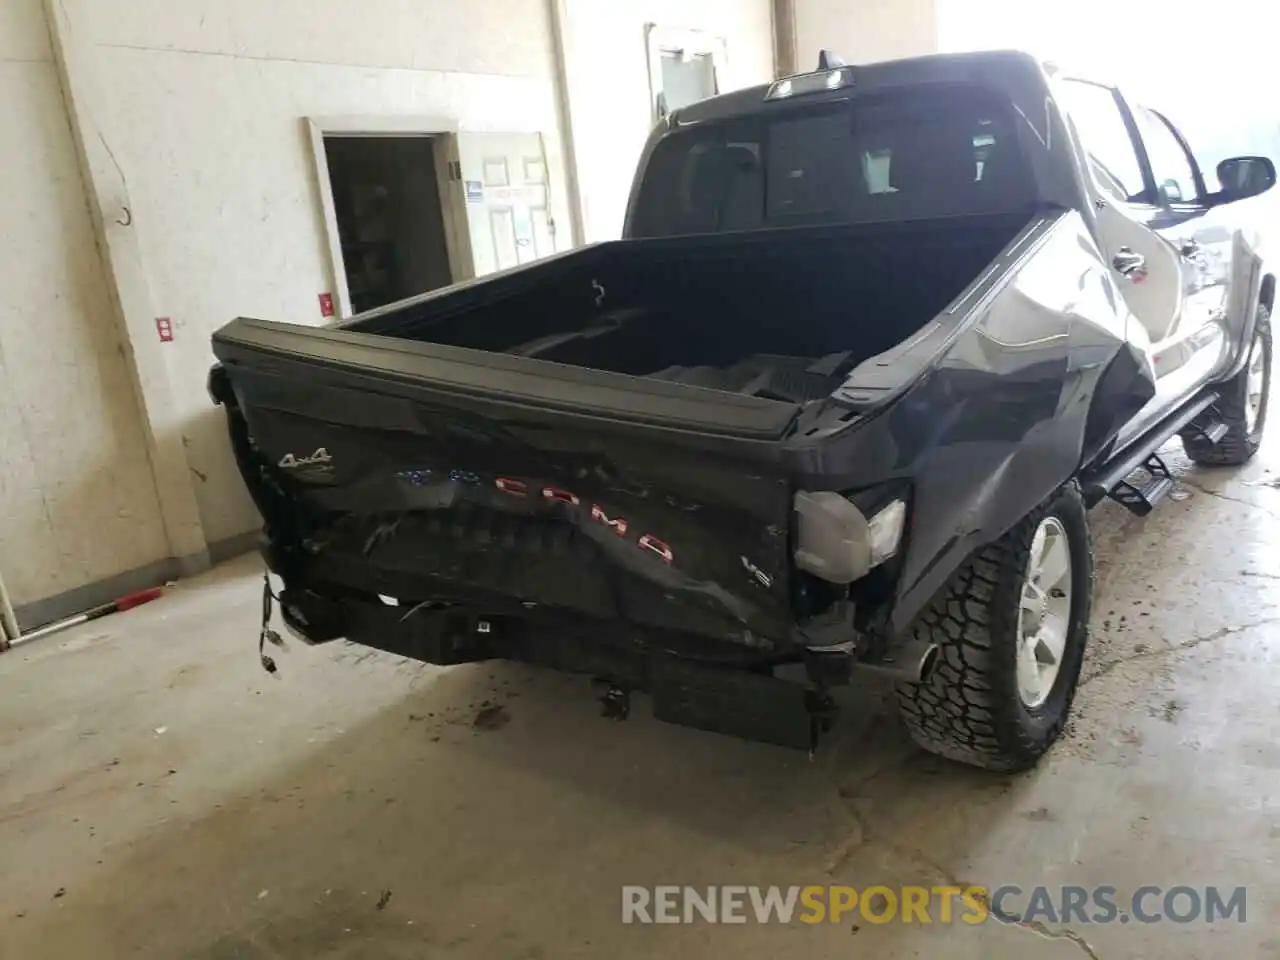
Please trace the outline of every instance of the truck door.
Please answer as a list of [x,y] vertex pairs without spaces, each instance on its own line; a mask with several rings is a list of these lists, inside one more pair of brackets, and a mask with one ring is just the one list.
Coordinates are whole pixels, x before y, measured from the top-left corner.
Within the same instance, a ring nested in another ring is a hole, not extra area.
[[[1167,197],[1158,193],[1137,123],[1125,102],[1114,88],[1077,79],[1065,79],[1059,83],[1059,96],[1076,127],[1089,160],[1089,186],[1104,252],[1128,306],[1142,328],[1130,331],[1130,338],[1150,351],[1177,334],[1184,323],[1199,324],[1188,309],[1187,294],[1199,269],[1182,249],[1168,197],[1176,197],[1177,172],[1172,173]],[[1194,175],[1187,175],[1186,191],[1196,191]]]
[[1132,104],[1131,109],[1152,175],[1159,211],[1149,222],[1149,226],[1163,237],[1180,255],[1183,274],[1184,309],[1182,317],[1174,333],[1185,333],[1221,319],[1226,306],[1227,281],[1231,265],[1233,231],[1230,227],[1228,212],[1211,209],[1202,173],[1184,138],[1166,117],[1149,108]]

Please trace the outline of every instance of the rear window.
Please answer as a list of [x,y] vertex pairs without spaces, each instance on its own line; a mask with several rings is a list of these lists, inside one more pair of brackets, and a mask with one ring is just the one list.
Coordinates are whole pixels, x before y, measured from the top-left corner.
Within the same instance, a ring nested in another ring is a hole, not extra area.
[[1015,211],[1035,205],[1034,183],[1019,142],[1018,128],[1008,104],[982,90],[922,89],[806,107],[766,109],[752,117],[699,126],[668,136],[658,144],[644,173],[632,233],[643,236],[708,233],[792,225],[859,222]]

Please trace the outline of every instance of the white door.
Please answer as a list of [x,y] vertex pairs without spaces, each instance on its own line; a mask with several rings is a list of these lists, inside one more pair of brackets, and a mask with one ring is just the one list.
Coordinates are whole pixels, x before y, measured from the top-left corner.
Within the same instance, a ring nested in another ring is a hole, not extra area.
[[569,248],[568,223],[557,218],[557,203],[553,195],[542,138],[539,134],[485,134],[463,133],[457,135],[457,181],[452,185],[465,210],[475,277],[521,265]]

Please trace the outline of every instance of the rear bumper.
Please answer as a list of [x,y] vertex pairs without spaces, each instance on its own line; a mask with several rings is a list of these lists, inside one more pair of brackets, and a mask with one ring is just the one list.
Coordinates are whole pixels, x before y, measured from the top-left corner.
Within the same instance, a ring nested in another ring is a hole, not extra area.
[[537,664],[568,672],[594,675],[635,689],[648,689],[652,658],[664,656],[737,670],[765,668],[769,659],[693,636],[640,631],[620,622],[595,620],[563,610],[515,609],[483,611],[467,605],[431,606],[392,606],[376,600],[336,596],[312,590],[286,589],[281,595],[282,617],[293,635],[310,644],[341,638],[434,665],[447,666],[493,659],[505,659]]
[[514,661],[592,677],[619,691],[628,704],[631,691],[648,692],[656,720],[799,749],[811,749],[815,742],[816,695],[811,685],[774,678],[769,661],[755,652],[718,645],[699,637],[633,629],[624,623],[600,621],[561,610],[519,608],[484,614],[461,604],[445,608],[392,606],[380,601],[287,586],[280,596],[282,617],[291,634],[309,644],[342,638],[393,654],[440,666],[497,660]]
[[535,616],[602,625],[628,634],[649,632],[685,638],[681,646],[749,652],[754,659],[786,653],[794,628],[787,615],[774,604],[753,604],[713,581],[700,581],[660,563],[627,565],[626,545],[603,536],[595,540],[568,523],[532,523],[493,512],[476,510],[460,514],[442,511],[423,516],[393,516],[380,526],[357,517],[357,522],[327,528],[330,539],[313,552],[301,547],[286,548],[268,562],[289,584],[307,585],[328,596],[390,597],[406,607],[429,605],[460,607],[486,615]]
[[821,686],[842,686],[864,671],[885,674],[894,679],[916,680],[932,654],[927,644],[910,637],[891,640],[861,634],[852,624],[852,606],[846,619],[827,610],[820,618],[792,624],[782,640],[760,637],[748,644],[739,630],[717,635],[692,630],[690,625],[659,627],[577,607],[524,602],[499,592],[476,592],[412,604],[391,601],[395,587],[403,584],[368,562],[314,564],[305,574],[294,555],[284,559],[267,546],[262,550],[269,567],[284,580],[281,602],[283,620],[293,634],[310,645],[342,639],[442,667],[488,659],[516,660],[571,673],[588,674],[633,689],[654,690],[654,680],[680,667],[769,677],[776,666],[801,663]]
[[282,614],[291,633],[308,643],[345,635],[349,640],[394,654],[441,666],[502,659],[550,668],[565,673],[588,675],[609,685],[629,707],[631,691],[648,692],[656,720],[798,749],[813,749],[828,702],[808,684],[775,678],[771,671],[741,659],[718,662],[688,659],[665,648],[683,642],[648,631],[641,636],[618,624],[601,624],[563,613],[524,610],[517,614],[482,615],[455,608],[441,610],[394,607],[359,599],[336,599],[304,591],[286,590],[281,597]]
[[[286,623],[310,643],[340,638],[388,650],[442,666],[460,662],[448,654],[450,636],[484,647],[483,635],[504,636],[508,645],[492,653],[495,658],[526,659],[511,639],[532,635],[581,637],[590,644],[634,651],[664,649],[690,660],[750,668],[793,659],[796,653],[785,623],[765,636],[745,629],[722,612],[693,610],[685,604],[667,614],[661,607],[661,597],[646,580],[625,577],[601,564],[601,577],[591,580],[562,577],[558,590],[539,590],[537,600],[523,599],[507,579],[491,584],[450,581],[356,555],[329,551],[311,556],[266,545],[262,552],[269,568],[283,580]],[[295,619],[287,601],[293,601],[305,616]],[[474,625],[481,621],[491,624],[482,635]],[[554,579],[545,579],[541,586],[554,586]]]

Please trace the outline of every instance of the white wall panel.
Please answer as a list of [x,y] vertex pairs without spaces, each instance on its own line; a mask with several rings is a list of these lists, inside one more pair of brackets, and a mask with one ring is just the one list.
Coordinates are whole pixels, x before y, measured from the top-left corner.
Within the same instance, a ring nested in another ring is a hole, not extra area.
[[[166,555],[166,544],[138,411],[112,312],[109,292],[96,246],[56,74],[51,61],[0,60],[0,129],[5,132],[4,190],[0,190],[0,400],[0,569],[15,604],[21,605],[152,563]],[[0,23],[0,35],[13,40],[13,19]]]
[[867,63],[932,53],[938,50],[937,0],[795,0],[798,70],[816,69],[818,52],[824,48],[833,50],[850,62]]

